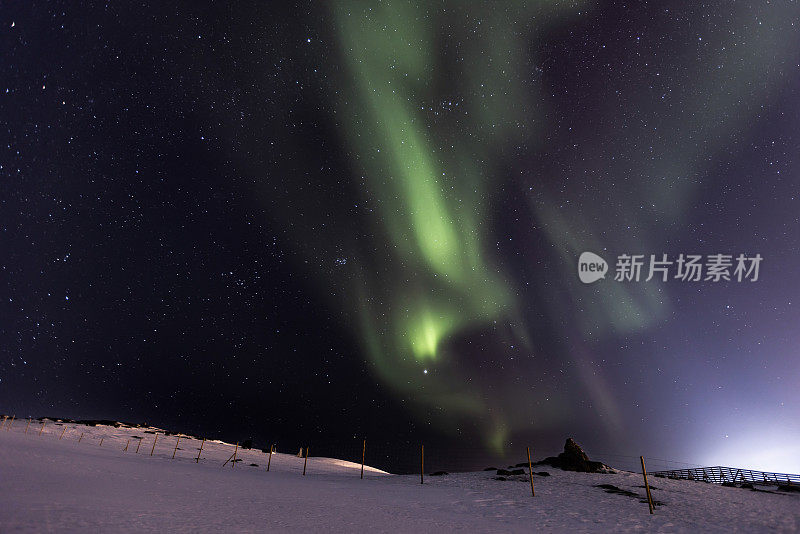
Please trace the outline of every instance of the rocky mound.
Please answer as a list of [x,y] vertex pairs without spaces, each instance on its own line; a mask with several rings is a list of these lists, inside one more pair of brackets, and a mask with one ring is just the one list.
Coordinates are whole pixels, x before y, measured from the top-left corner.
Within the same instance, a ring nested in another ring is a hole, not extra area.
[[617,471],[601,462],[591,461],[582,449],[572,438],[567,438],[564,448],[564,452],[560,453],[557,457],[549,457],[536,463],[536,465],[547,465],[567,471],[585,472],[594,473],[613,473]]

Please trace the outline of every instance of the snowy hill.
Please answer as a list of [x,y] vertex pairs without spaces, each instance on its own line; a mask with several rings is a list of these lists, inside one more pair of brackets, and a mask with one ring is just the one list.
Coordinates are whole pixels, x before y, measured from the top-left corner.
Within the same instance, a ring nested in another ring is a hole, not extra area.
[[272,454],[269,473],[265,469],[270,456],[259,450],[237,450],[238,463],[221,466],[234,453],[234,444],[206,440],[197,463],[200,441],[187,436],[163,435],[161,430],[126,426],[59,424],[48,421],[40,435],[41,424],[16,421],[10,431],[0,429],[0,529],[4,532],[185,532],[231,530],[243,532],[533,532],[628,532],[632,531],[695,532],[797,532],[800,528],[800,494],[727,487],[692,481],[650,479],[654,499],[659,503],[653,516],[648,512],[641,474],[625,472],[603,474],[567,472],[548,467],[533,470],[550,476],[534,475],[536,497],[532,497],[527,476],[513,475],[500,478],[495,472],[457,473],[426,478],[422,486],[418,476],[398,476],[367,467],[362,481],[359,463],[309,456],[306,476],[302,475],[304,460],[292,454]]

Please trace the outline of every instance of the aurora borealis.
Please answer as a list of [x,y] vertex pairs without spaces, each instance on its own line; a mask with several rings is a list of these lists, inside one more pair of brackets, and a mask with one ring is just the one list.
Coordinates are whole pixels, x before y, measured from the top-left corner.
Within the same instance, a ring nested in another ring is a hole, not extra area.
[[[4,10],[1,21],[7,49],[0,94],[6,143],[2,226],[7,252],[0,266],[8,297],[2,299],[0,402],[21,413],[153,421],[295,445],[308,440],[331,452],[364,434],[391,451],[420,442],[502,456],[528,444],[549,454],[571,435],[607,462],[624,464],[639,454],[679,462],[797,471],[799,425],[798,246],[800,16],[796,3],[622,4],[607,2],[337,2],[324,3],[149,6],[140,24],[133,5],[107,5],[100,9],[34,3]],[[757,283],[614,282],[613,276],[585,286],[576,275],[577,258],[588,250],[612,262],[619,254],[761,254],[765,261]]]

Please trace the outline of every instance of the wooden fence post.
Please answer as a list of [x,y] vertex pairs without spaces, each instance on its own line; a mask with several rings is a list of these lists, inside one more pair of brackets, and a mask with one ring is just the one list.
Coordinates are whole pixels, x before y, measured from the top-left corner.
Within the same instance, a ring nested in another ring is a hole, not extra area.
[[100,442],[99,446],[102,446],[104,438],[104,436],[102,436]]
[[310,447],[306,447],[305,451],[305,455],[303,472],[303,476],[307,475],[306,474],[306,468],[308,457]]
[[420,483],[423,484],[424,482],[424,446],[425,445],[421,444],[421,460]]
[[82,441],[82,436],[83,438],[84,433],[82,432],[79,438],[78,444],[79,443]]
[[39,436],[41,435],[46,423],[46,421],[44,421],[43,420],[42,425],[38,434]]
[[125,448],[124,447],[123,452],[127,452],[130,442],[130,438],[128,438]]
[[139,439],[135,453],[138,454],[139,450],[140,447],[143,440],[143,438],[139,438]]
[[361,479],[363,479],[364,472],[365,454],[366,439],[363,440],[362,451],[361,474]]
[[531,486],[532,496],[535,496],[533,477],[531,460],[529,447],[526,447],[527,454],[529,467],[530,484]]
[[176,442],[176,444],[173,452],[172,459],[174,459],[178,446],[180,440],[180,436],[179,436]]
[[0,429],[3,429],[5,425],[6,421],[9,418],[5,415],[4,414],[2,424],[0,424]]
[[61,434],[59,438],[59,440],[61,440],[66,430],[66,427],[64,427]]
[[156,445],[157,441],[157,438],[158,434],[156,432],[154,435],[154,442],[151,451],[150,456],[153,456],[154,449]]
[[12,415],[12,417],[6,429],[8,431],[10,431],[11,427],[12,426],[15,419],[15,415]]
[[199,459],[202,452],[203,447],[204,445],[205,439],[204,437],[201,443],[201,447],[200,448],[196,459],[196,463],[199,463]]
[[270,445],[270,450],[269,455],[267,469],[265,470],[269,471],[270,469],[271,459],[273,452],[273,445]]
[[29,418],[26,427],[24,434],[25,433],[26,435],[31,422],[31,418]]
[[647,474],[644,461],[643,456],[640,456],[645,486],[646,491],[647,495],[650,514],[654,514],[654,505],[650,490],[649,484],[647,478]]
[[235,466],[235,460],[238,449],[238,441],[236,444],[236,448],[233,454],[223,463],[223,468],[229,462],[231,462],[233,460],[232,468],[234,464]]

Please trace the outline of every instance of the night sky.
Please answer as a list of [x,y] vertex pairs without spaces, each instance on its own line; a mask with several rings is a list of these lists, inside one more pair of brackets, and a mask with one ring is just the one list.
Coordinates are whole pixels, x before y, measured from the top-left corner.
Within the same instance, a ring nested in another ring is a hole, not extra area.
[[[233,441],[250,438],[288,452],[310,443],[313,452],[348,456],[366,435],[375,464],[399,468],[421,441],[465,465],[533,446],[536,456],[556,453],[571,435],[596,458],[625,467],[638,456],[800,473],[800,8],[796,2],[491,2],[214,2],[3,2],[0,13],[0,410],[11,415],[129,420]],[[731,280],[681,280],[673,263],[667,279],[646,280],[651,254],[674,261],[681,255],[732,255]],[[591,285],[578,279],[578,257],[586,250],[606,259],[610,273]],[[641,280],[614,280],[617,258],[625,254],[645,257]],[[733,277],[738,255],[763,257],[756,281]]]

